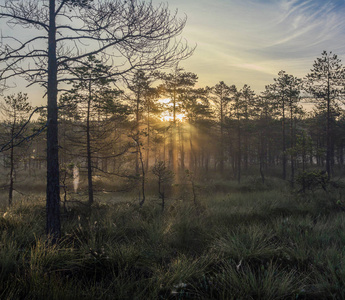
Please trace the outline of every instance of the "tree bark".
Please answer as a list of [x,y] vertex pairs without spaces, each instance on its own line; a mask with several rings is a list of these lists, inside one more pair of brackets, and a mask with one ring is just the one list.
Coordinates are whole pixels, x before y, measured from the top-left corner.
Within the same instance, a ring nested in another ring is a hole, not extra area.
[[47,92],[48,102],[47,114],[48,112],[47,141],[47,167],[46,208],[46,234],[51,237],[54,243],[61,235],[60,212],[60,196],[59,173],[58,146],[58,119],[57,96],[57,70],[56,47],[56,34],[55,11],[55,0],[49,0],[49,22],[48,45],[48,88]]
[[290,158],[291,162],[291,185],[292,189],[294,187],[295,173],[295,169],[294,152],[294,148],[293,150],[294,144],[294,138],[293,121],[293,109],[291,105],[290,110],[290,117],[291,115],[290,122],[290,148],[291,154]]
[[15,123],[14,121],[11,132],[11,139],[12,139],[11,143],[10,156],[10,178],[9,193],[9,197],[8,202],[10,208],[12,206],[13,196],[14,174],[14,144],[13,140],[14,134]]
[[331,116],[330,109],[331,111],[330,104],[330,75],[328,72],[327,91],[327,125],[326,132],[327,138],[326,136],[327,141],[326,158],[326,171],[329,179],[331,176]]
[[281,104],[283,105],[282,110],[282,128],[283,146],[283,179],[286,180],[286,166],[287,162],[286,153],[286,142],[285,125],[285,101],[286,100],[282,99],[283,103]]
[[241,180],[241,158],[242,160],[241,153],[241,126],[240,122],[241,122],[239,118],[238,119],[238,146],[238,151],[237,164],[238,162],[237,171],[237,178],[239,184]]
[[91,84],[91,79],[90,77],[89,86],[89,95],[87,111],[87,122],[86,126],[87,142],[87,160],[88,180],[88,197],[89,195],[88,203],[90,208],[94,201],[93,194],[93,188],[92,171],[92,167],[91,146],[90,125],[90,114],[92,97]]
[[221,104],[220,109],[221,107],[220,116],[220,171],[221,175],[224,175],[224,141],[223,124],[223,118],[224,120],[223,111],[223,101],[221,98]]

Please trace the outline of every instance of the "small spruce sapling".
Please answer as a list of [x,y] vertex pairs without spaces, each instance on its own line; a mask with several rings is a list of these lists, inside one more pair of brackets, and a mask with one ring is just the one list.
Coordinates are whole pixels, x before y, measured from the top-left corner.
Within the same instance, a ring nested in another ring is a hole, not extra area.
[[166,167],[166,165],[164,161],[157,161],[152,168],[152,172],[157,178],[158,187],[158,191],[159,197],[162,201],[161,206],[162,204],[162,211],[164,211],[165,205],[165,189],[168,185],[172,183],[174,177],[174,173]]

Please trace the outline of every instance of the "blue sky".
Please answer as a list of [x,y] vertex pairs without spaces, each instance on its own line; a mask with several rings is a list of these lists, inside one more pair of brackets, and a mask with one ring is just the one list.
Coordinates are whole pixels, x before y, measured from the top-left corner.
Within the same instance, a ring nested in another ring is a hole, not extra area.
[[[345,0],[340,0],[254,0],[200,0],[196,1],[184,0],[169,0],[168,5],[173,10],[177,8],[180,15],[187,14],[188,20],[183,35],[191,45],[197,44],[197,48],[193,56],[181,64],[187,70],[199,74],[199,86],[213,85],[222,80],[229,84],[236,84],[240,89],[246,82],[257,92],[262,91],[282,69],[290,74],[301,77],[305,76],[310,70],[315,59],[320,55],[323,50],[332,51],[341,58],[345,59]],[[154,4],[160,1],[155,0]]]

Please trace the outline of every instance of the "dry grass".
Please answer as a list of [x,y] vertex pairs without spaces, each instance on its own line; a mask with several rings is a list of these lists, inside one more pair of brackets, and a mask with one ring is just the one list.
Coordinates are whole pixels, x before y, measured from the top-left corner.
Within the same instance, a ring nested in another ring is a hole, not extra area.
[[245,186],[237,187],[237,192],[228,192],[235,186],[231,184],[226,193],[212,194],[212,190],[198,193],[199,207],[194,207],[189,199],[170,199],[170,206],[163,214],[153,198],[149,198],[141,210],[131,194],[127,199],[114,199],[108,195],[106,201],[96,203],[90,215],[83,205],[70,205],[67,212],[63,214],[63,237],[57,245],[52,245],[44,239],[44,200],[30,200],[19,202],[0,218],[0,299],[343,299],[345,295],[345,215],[324,198],[331,196],[321,192],[313,195],[313,200],[288,193],[284,187],[274,189],[266,188],[244,192]]

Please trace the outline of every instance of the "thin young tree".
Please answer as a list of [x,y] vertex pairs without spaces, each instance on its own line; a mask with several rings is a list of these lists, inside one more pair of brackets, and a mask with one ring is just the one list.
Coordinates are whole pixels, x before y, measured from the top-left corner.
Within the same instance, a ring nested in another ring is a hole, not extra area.
[[18,76],[23,76],[32,84],[37,83],[46,88],[48,106],[47,147],[47,216],[46,231],[55,241],[60,235],[60,202],[58,144],[58,113],[57,100],[59,84],[65,81],[80,80],[73,75],[73,67],[82,64],[87,56],[101,54],[105,55],[104,61],[113,67],[111,76],[123,76],[136,68],[145,69],[153,69],[175,63],[180,60],[189,57],[193,51],[177,37],[183,29],[187,20],[178,18],[176,14],[171,14],[167,5],[161,5],[155,8],[152,3],[136,0],[125,1],[121,0],[20,0],[16,1],[4,0],[0,5],[0,19],[6,20],[10,27],[20,27],[28,31],[26,35],[22,35],[17,32],[13,32],[8,36],[3,36],[0,45],[0,63],[1,67],[0,80],[8,82]]
[[15,147],[16,142],[23,139],[23,130],[20,135],[19,132],[24,122],[28,116],[32,108],[28,100],[27,94],[19,93],[17,95],[13,94],[4,97],[4,101],[0,105],[0,110],[4,117],[4,119],[2,123],[4,127],[4,137],[10,141],[9,148],[9,186],[8,190],[9,194],[8,201],[8,205],[11,206],[13,201],[13,196],[15,175],[15,168],[20,158],[18,156],[18,147]]
[[271,92],[267,85],[265,91],[260,96],[255,99],[255,105],[252,112],[255,122],[255,126],[254,131],[256,135],[256,139],[258,148],[260,171],[262,182],[265,182],[265,174],[268,173],[270,167],[275,166],[281,157],[281,132],[280,111],[278,110],[276,98]]
[[141,70],[137,70],[128,85],[129,90],[132,92],[134,97],[129,97],[132,105],[135,117],[134,132],[134,138],[136,142],[137,147],[135,165],[135,172],[138,177],[140,166],[140,153],[141,149],[139,149],[140,145],[140,129],[141,117],[144,109],[145,99],[146,99],[151,87],[150,86],[152,82],[152,77]]
[[[132,128],[132,133],[131,135],[135,145],[136,150],[135,152],[136,156],[135,161],[135,173],[137,178],[140,179],[141,185],[141,195],[139,191],[139,203],[141,207],[145,201],[145,191],[146,175],[148,172],[150,140],[150,128],[151,112],[154,106],[154,100],[158,95],[157,89],[151,86],[156,77],[151,73],[146,73],[142,70],[138,70],[134,74],[133,78],[128,82],[128,87],[132,94],[128,96],[134,115],[134,124]],[[146,147],[146,160],[144,159],[143,151]],[[146,146],[144,143],[144,137],[146,137]]]
[[[73,88],[68,92],[63,95],[62,99],[64,99],[68,106],[72,106],[76,103],[76,108],[75,112],[81,121],[82,130],[86,138],[81,140],[85,147],[82,152],[86,152],[88,187],[88,203],[90,207],[94,201],[93,176],[93,155],[107,144],[106,138],[108,133],[106,123],[111,120],[106,116],[110,115],[114,115],[113,107],[118,106],[117,97],[121,92],[112,85],[115,80],[108,76],[110,67],[103,64],[93,56],[89,56],[83,66],[74,69],[74,74],[81,79],[78,81],[73,81]],[[116,113],[120,113],[120,108]]]
[[258,150],[259,170],[263,185],[265,182],[265,172],[267,168],[268,136],[268,131],[270,123],[270,118],[272,106],[269,100],[269,96],[264,92],[260,97],[257,98],[254,107],[256,111],[256,119],[255,117],[256,122],[257,144]]
[[221,81],[209,90],[211,94],[210,98],[214,105],[215,109],[215,113],[217,117],[220,130],[220,134],[219,139],[220,139],[219,156],[219,161],[220,171],[223,176],[224,172],[224,161],[225,163],[224,147],[225,143],[224,142],[225,137],[224,136],[224,125],[225,117],[227,112],[228,106],[233,96],[237,93],[237,89],[234,85],[230,86],[226,85],[223,81]]
[[[209,152],[209,147],[208,143],[212,138],[207,134],[211,131],[213,127],[211,121],[212,117],[212,113],[209,102],[207,96],[207,90],[203,88],[191,88],[187,89],[183,95],[184,100],[182,105],[186,119],[187,126],[188,130],[188,136],[190,152],[189,169],[195,174],[197,173],[198,161],[198,152],[205,155],[204,160],[208,161],[209,157],[206,153]],[[206,137],[208,141],[204,143],[201,141],[202,137]]]
[[145,120],[146,128],[145,132],[146,138],[146,156],[145,167],[147,172],[149,170],[150,152],[152,139],[156,136],[152,133],[156,132],[155,128],[158,122],[161,126],[160,113],[160,108],[158,102],[160,95],[158,88],[150,87],[144,94],[144,105],[143,112],[145,116]]
[[320,57],[315,60],[310,73],[306,75],[305,84],[305,90],[314,97],[317,104],[318,109],[325,112],[327,121],[326,126],[326,171],[329,178],[331,177],[332,167],[331,163],[332,159],[332,126],[333,112],[336,106],[341,100],[345,93],[344,87],[345,81],[345,71],[338,56],[331,52],[323,51]]
[[287,151],[287,116],[290,111],[291,114],[291,110],[294,104],[296,97],[299,93],[300,89],[300,80],[291,75],[287,74],[285,71],[281,70],[278,74],[278,78],[274,78],[274,83],[266,86],[266,92],[274,103],[279,114],[281,119],[281,126],[282,144],[281,148],[282,156],[282,168],[283,166],[282,175],[283,179],[285,180],[287,176],[287,164],[288,160]]
[[[232,116],[236,119],[237,135],[237,166],[236,170],[238,183],[240,183],[241,179],[242,160],[242,156],[244,156],[245,160],[248,164],[248,152],[246,147],[248,146],[248,140],[246,132],[246,125],[248,125],[250,115],[252,114],[252,110],[254,106],[254,99],[255,94],[246,83],[241,90],[237,93],[233,100],[231,104],[231,112]],[[244,142],[242,141],[244,136]],[[244,152],[244,155],[241,154]]]
[[300,100],[300,94],[302,86],[301,87],[302,80],[292,75],[285,74],[284,76],[285,82],[287,86],[286,92],[287,100],[287,108],[289,113],[290,123],[290,132],[289,136],[290,142],[290,168],[291,166],[290,179],[291,187],[294,187],[295,175],[295,168],[296,170],[295,161],[296,152],[295,150],[296,138],[295,125],[297,116],[302,114],[303,112],[302,108],[299,104]]
[[[198,79],[197,74],[190,72],[185,72],[184,69],[176,65],[175,69],[170,73],[159,73],[157,78],[161,79],[164,83],[159,87],[163,92],[164,96],[168,98],[170,107],[172,113],[171,126],[171,136],[170,159],[170,164],[173,170],[178,177],[179,174],[178,169],[184,165],[184,153],[183,149],[178,149],[178,129],[180,129],[179,124],[178,114],[182,112],[182,108],[184,99],[183,95],[187,89],[193,88]],[[181,155],[181,164],[178,164],[178,156],[179,151]],[[183,141],[180,141],[182,146]]]
[[166,196],[165,193],[166,188],[171,184],[174,178],[174,174],[166,165],[164,161],[158,161],[153,165],[152,169],[152,173],[157,177],[158,189],[159,198],[162,200],[161,207],[162,205],[162,212],[164,211],[165,205]]

